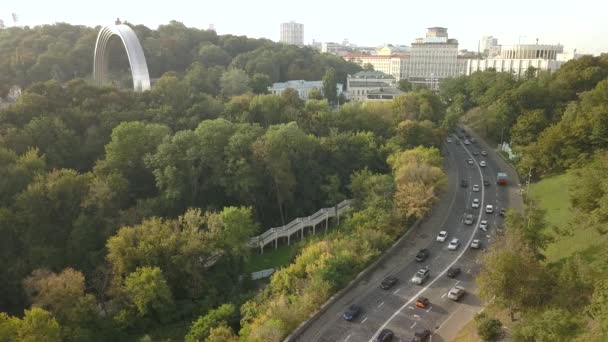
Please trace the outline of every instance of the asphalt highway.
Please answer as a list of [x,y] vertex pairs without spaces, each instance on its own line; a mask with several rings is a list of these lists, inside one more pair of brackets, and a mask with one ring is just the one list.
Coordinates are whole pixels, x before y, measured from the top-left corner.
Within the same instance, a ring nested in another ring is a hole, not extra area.
[[[483,150],[478,143],[467,145],[454,143],[457,139],[452,138],[452,143],[445,143],[444,154],[448,177],[448,187],[428,218],[414,229],[410,230],[397,249],[368,275],[362,279],[313,322],[296,340],[301,341],[372,341],[382,329],[389,328],[395,333],[394,341],[403,341],[413,337],[415,330],[428,329],[433,332],[432,341],[444,341],[441,332],[442,326],[447,322],[458,318],[460,312],[468,306],[480,307],[480,300],[475,294],[474,278],[480,268],[479,257],[495,238],[495,227],[502,222],[497,209],[509,207],[507,188],[496,184],[496,174],[501,171],[493,151],[488,151],[488,156],[473,156],[473,152]],[[429,266],[431,276],[423,285],[413,285],[410,280],[417,270]],[[343,312],[351,304],[361,305],[364,311],[354,320],[349,322],[342,319]],[[446,294],[453,285],[460,285],[468,291],[458,303],[448,299]],[[379,287],[381,280],[390,275],[395,275],[400,281],[388,291]],[[430,250],[430,255],[422,264],[413,258],[422,247]],[[462,273],[453,280],[444,274],[450,266],[461,267]],[[416,299],[421,295],[430,299],[430,304],[425,310],[415,306]],[[447,250],[447,245],[452,238],[458,238],[461,244],[456,251]],[[463,218],[465,212],[472,213],[475,219],[474,225],[464,225]],[[477,250],[468,248],[472,239],[481,239],[483,248]],[[448,231],[446,242],[436,242],[436,235],[443,230]],[[480,220],[488,220],[489,228],[487,232],[478,229]],[[493,214],[485,214],[484,209],[487,204],[492,204],[495,209]],[[482,202],[480,208],[471,208],[473,198],[477,198]],[[459,185],[462,178],[468,180],[468,187],[464,188]],[[482,177],[490,181],[490,186],[484,187]],[[480,186],[480,192],[473,192],[474,183]],[[479,167],[480,160],[488,162],[486,167]],[[475,161],[473,165],[466,163],[469,157]]]

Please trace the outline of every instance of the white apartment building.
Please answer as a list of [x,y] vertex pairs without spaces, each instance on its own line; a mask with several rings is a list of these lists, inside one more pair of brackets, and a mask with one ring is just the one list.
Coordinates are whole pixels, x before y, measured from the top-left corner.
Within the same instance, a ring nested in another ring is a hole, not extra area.
[[501,46],[499,54],[492,58],[484,59],[469,59],[466,63],[466,76],[478,71],[482,71],[490,69],[494,69],[498,72],[507,72],[512,74],[518,78],[524,75],[530,66],[543,71],[555,72],[566,61],[575,57],[575,52],[570,56],[563,54],[563,46],[559,45],[527,44],[517,44],[508,46]]
[[378,71],[390,75],[398,80],[406,78],[407,64],[409,57],[408,55],[378,55],[356,54],[346,54],[344,58],[359,65],[364,68],[369,64],[369,65],[373,66],[374,71]]
[[439,82],[446,78],[458,76],[465,73],[466,60],[458,57],[458,40],[448,38],[447,28],[439,27],[432,27],[427,29],[426,37],[422,38],[417,38],[411,47],[410,57],[407,69],[407,77],[410,82],[415,85],[423,85],[433,89],[437,89]]
[[283,43],[292,45],[303,46],[304,44],[304,25],[293,21],[286,23],[282,23],[280,26],[280,42]]
[[347,98],[354,101],[367,101],[369,96],[373,95],[377,99],[388,99],[388,95],[394,94],[393,89],[396,90],[396,80],[393,76],[380,71],[361,71],[355,74],[347,76]]
[[490,55],[490,52],[495,50],[498,45],[498,39],[492,36],[483,36],[480,41],[480,52],[487,56]]
[[[293,89],[297,91],[300,98],[304,100],[308,100],[310,91],[314,89],[318,89],[323,94],[323,82],[321,81],[290,80],[286,82],[275,83],[267,89],[271,94],[280,96],[286,89]],[[341,95],[343,91],[343,84],[339,83],[336,85],[337,91],[337,96]]]
[[466,75],[470,75],[477,71],[484,71],[489,69],[493,69],[497,72],[507,72],[512,74],[518,78],[524,75],[530,66],[543,71],[555,72],[564,62],[555,60],[541,59],[503,59],[495,58],[493,59],[471,59],[467,60],[466,69]]

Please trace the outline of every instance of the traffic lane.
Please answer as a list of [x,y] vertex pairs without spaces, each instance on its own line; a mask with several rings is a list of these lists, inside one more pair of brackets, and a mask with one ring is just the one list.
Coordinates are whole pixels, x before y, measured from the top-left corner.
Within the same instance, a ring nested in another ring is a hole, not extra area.
[[[398,262],[395,268],[389,269],[385,265],[381,265],[380,269],[385,272],[384,276],[395,275],[399,280],[395,290],[402,288],[405,294],[408,287],[415,286],[408,282],[412,275],[419,269],[431,261],[433,257],[440,254],[444,247],[434,243],[436,235],[441,229],[447,229],[446,224],[453,226],[453,222],[460,222],[464,208],[458,207],[458,203],[464,206],[463,196],[466,193],[459,188],[457,177],[449,177],[453,181],[450,185],[455,193],[448,217],[443,218],[436,215],[432,216],[421,225],[420,229],[409,236],[405,244],[407,248],[403,248],[398,255],[409,263]],[[384,277],[380,277],[374,285],[373,283],[367,292],[357,298],[352,298],[348,303],[344,303],[343,310],[351,304],[355,303],[362,306],[364,312],[361,316],[360,325],[354,325],[341,319],[341,312],[333,316],[334,323],[326,327],[323,331],[320,331],[312,338],[340,340],[349,336],[351,340],[356,340],[358,336],[367,336],[367,330],[374,326],[374,320],[381,319],[383,315],[379,311],[392,313],[391,306],[378,307],[382,302],[386,303],[391,292],[380,289],[379,284]],[[414,262],[414,258],[418,251],[423,245],[430,250],[431,256],[423,263]],[[456,161],[456,174],[468,172],[468,168],[461,162]],[[428,228],[433,229],[432,233],[428,233]],[[345,327],[351,328],[349,331]],[[336,326],[335,330],[332,325]]]
[[[462,268],[462,272],[457,278],[449,278],[445,275],[429,288],[423,295],[429,299],[430,303],[428,307],[423,309],[415,307],[415,304],[408,306],[402,313],[392,320],[388,327],[395,332],[395,335],[401,338],[411,337],[416,330],[427,329],[435,332],[461,305],[474,306],[480,306],[480,300],[473,290],[475,289],[474,276],[479,272],[480,266],[476,261],[479,257],[480,251],[475,250],[471,250],[466,252],[460,260],[457,266]],[[468,292],[458,301],[453,301],[447,297],[447,293],[451,287],[456,285],[461,286]],[[418,322],[413,328],[410,322],[416,321]],[[360,340],[369,340],[373,333],[366,338]]]
[[[383,322],[381,326],[379,326],[373,336],[386,326],[401,313],[401,311],[405,309],[407,305],[413,302],[415,298],[411,298],[388,318],[387,320]],[[442,279],[429,279],[430,283],[420,290],[413,295],[418,296],[426,291]],[[439,270],[440,276],[446,271],[448,266],[454,265],[455,261],[448,257],[448,261],[446,265],[439,265]],[[464,244],[468,245],[475,235],[475,232],[469,232],[464,241]],[[460,258],[465,255],[467,251],[465,250],[458,252],[456,258]],[[473,165],[475,166],[475,170],[478,176],[476,177],[481,177],[481,171],[477,165]],[[481,193],[481,202],[484,202],[485,193],[485,189],[482,188]],[[481,219],[481,213],[477,213],[476,217],[477,221]],[[471,157],[469,152],[465,147],[465,152]],[[477,222],[474,229],[476,229],[478,224]]]
[[[351,334],[346,332],[354,326],[340,318],[343,312],[350,304],[356,303],[363,306],[364,311],[369,311],[383,296],[378,284],[389,274],[403,273],[403,260],[407,260],[410,267],[417,270],[419,265],[413,262],[415,255],[422,246],[430,246],[430,242],[441,229],[442,225],[447,221],[446,215],[454,215],[453,207],[457,207],[457,211],[463,211],[458,206],[463,203],[462,198],[457,197],[464,195],[459,186],[459,173],[467,170],[451,156],[457,151],[453,149],[449,155],[451,163],[456,166],[448,169],[449,188],[453,198],[444,195],[439,206],[434,208],[434,213],[404,240],[404,246],[393,255],[378,266],[366,279],[362,279],[355,287],[335,303],[302,334],[298,339],[304,341],[314,341],[326,339],[339,341]],[[401,283],[407,283],[411,275],[399,276]],[[432,255],[437,251],[431,250]],[[434,231],[429,234],[430,228]]]

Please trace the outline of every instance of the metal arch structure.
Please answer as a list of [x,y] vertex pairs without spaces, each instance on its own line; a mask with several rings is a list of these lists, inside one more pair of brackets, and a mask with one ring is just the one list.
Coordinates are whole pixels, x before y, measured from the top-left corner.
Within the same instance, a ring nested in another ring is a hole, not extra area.
[[148,69],[144,53],[142,47],[136,34],[128,25],[121,24],[103,27],[100,31],[97,38],[94,55],[94,65],[93,76],[95,81],[99,84],[103,84],[108,83],[109,53],[108,43],[113,36],[118,36],[121,40],[126,50],[132,73],[133,85],[135,91],[141,92],[150,89],[150,81]]

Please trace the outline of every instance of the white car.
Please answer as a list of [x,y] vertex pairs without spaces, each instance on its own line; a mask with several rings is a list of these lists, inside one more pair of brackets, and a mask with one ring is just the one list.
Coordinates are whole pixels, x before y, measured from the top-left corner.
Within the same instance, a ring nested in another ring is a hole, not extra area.
[[482,156],[487,156],[487,152],[484,150],[482,150],[481,153]]
[[475,198],[474,200],[473,198],[472,207],[473,208],[478,208],[480,207],[480,203],[479,199]]
[[470,247],[473,249],[479,249],[481,246],[481,241],[478,239],[474,239],[471,243]]
[[464,143],[466,145],[470,145],[470,141],[469,140],[465,140]]
[[474,192],[479,192],[480,190],[480,189],[479,185],[476,184],[472,186],[474,187],[472,188]]
[[465,293],[466,292],[464,288],[459,286],[455,286],[451,288],[448,293],[448,298],[455,301],[458,301]]
[[459,243],[459,239],[455,238],[453,238],[450,242],[448,246],[448,249],[451,250],[455,250],[459,247],[460,241]]
[[411,282],[418,285],[422,285],[429,277],[430,273],[428,268],[424,268],[419,270],[418,270],[411,280]]
[[446,139],[447,143],[451,143],[452,141],[452,139],[450,138],[448,138]]
[[481,220],[480,223],[479,228],[485,231],[487,231],[488,225],[488,221],[486,220]]
[[480,163],[479,163],[481,167],[486,167],[487,166],[486,161],[482,161],[484,160],[480,161]]
[[436,239],[436,241],[441,242],[445,242],[446,239],[448,234],[447,231],[440,231]]
[[492,205],[487,205],[485,209],[485,212],[489,214],[492,214],[494,211],[494,209]]

